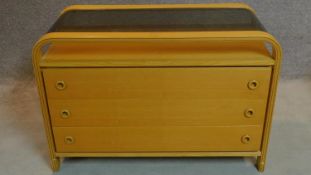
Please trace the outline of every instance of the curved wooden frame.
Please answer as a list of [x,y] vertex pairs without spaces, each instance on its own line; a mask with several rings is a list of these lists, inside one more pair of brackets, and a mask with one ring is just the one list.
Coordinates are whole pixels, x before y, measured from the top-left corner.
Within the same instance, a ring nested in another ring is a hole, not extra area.
[[[58,32],[48,33],[41,37],[35,45],[33,49],[33,65],[39,93],[48,143],[51,162],[51,166],[54,171],[58,170],[60,166],[60,157],[83,157],[88,156],[93,157],[97,154],[88,153],[82,154],[77,153],[67,154],[57,153],[55,147],[51,123],[48,110],[46,94],[43,82],[40,65],[40,61],[42,57],[42,48],[47,44],[59,41],[100,41],[110,39],[114,39],[123,40],[121,39],[146,40],[161,39],[161,40],[184,39],[182,40],[197,39],[209,41],[256,41],[270,43],[273,51],[272,56],[276,63],[272,67],[273,69],[267,106],[266,117],[264,127],[262,143],[260,152],[217,152],[191,153],[143,153],[139,154],[121,153],[102,153],[97,155],[103,157],[108,156],[121,156],[125,157],[132,156],[148,156],[152,157],[161,156],[177,157],[182,156],[257,156],[257,166],[259,171],[264,171],[266,156],[267,152],[275,98],[279,73],[282,54],[281,46],[280,45],[273,36],[266,32],[260,31],[213,31],[211,32],[92,32]],[[244,8],[254,12],[254,10],[245,4],[237,3],[229,3],[227,4],[210,4],[204,5],[200,4],[194,5],[143,5],[78,5],[67,7],[62,13],[72,10],[109,9],[136,8],[134,9],[145,8]]]
[[62,14],[72,10],[98,10],[117,9],[149,9],[162,8],[160,9],[169,8],[239,8],[246,9],[255,13],[255,10],[246,4],[242,3],[218,3],[214,4],[151,4],[131,5],[72,5],[65,8],[61,13]]

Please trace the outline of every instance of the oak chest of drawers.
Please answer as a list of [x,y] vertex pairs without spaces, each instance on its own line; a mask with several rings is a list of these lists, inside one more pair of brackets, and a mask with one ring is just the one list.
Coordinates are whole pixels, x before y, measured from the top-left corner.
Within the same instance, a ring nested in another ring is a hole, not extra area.
[[[257,157],[258,170],[263,171],[265,162],[281,55],[280,46],[274,38],[266,32],[254,14],[254,10],[244,4],[208,4],[206,5],[86,5],[71,6],[65,9],[50,31],[37,42],[33,50],[33,63],[40,96],[45,125],[50,151],[52,170],[59,170],[60,158],[71,157],[144,157],[229,156],[250,156]],[[271,46],[271,52],[266,46]]]

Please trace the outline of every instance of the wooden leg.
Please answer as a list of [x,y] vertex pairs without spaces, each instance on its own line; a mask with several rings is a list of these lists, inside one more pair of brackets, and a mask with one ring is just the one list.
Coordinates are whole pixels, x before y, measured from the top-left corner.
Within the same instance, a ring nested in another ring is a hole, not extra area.
[[259,172],[263,172],[265,167],[265,157],[264,156],[261,156],[257,157],[257,168]]
[[53,172],[57,172],[58,171],[60,167],[61,161],[59,157],[52,157],[51,160],[51,167],[53,171]]

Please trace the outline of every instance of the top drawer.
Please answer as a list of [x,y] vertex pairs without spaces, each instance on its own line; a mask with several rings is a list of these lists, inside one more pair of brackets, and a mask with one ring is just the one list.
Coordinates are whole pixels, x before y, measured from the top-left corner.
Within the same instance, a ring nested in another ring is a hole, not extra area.
[[200,99],[244,99],[266,99],[269,85],[271,71],[271,67],[225,67],[211,68],[207,67],[199,68],[184,68],[179,68],[51,68],[43,70],[43,74],[48,98],[53,99],[70,99],[93,98],[118,99],[125,99],[134,98],[138,99],[142,98],[155,99],[187,99],[191,98]]

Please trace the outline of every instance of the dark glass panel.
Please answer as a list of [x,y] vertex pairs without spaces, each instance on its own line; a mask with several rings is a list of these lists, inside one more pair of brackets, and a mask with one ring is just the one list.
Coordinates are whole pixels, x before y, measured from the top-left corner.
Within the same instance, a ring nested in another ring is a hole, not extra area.
[[244,9],[208,9],[204,8],[194,9],[188,9],[137,9],[103,10],[76,10],[70,11],[62,15],[56,22],[48,32],[114,32],[118,31],[122,32],[141,31],[151,32],[154,31],[225,31],[265,30],[264,28],[254,14],[248,10]]

